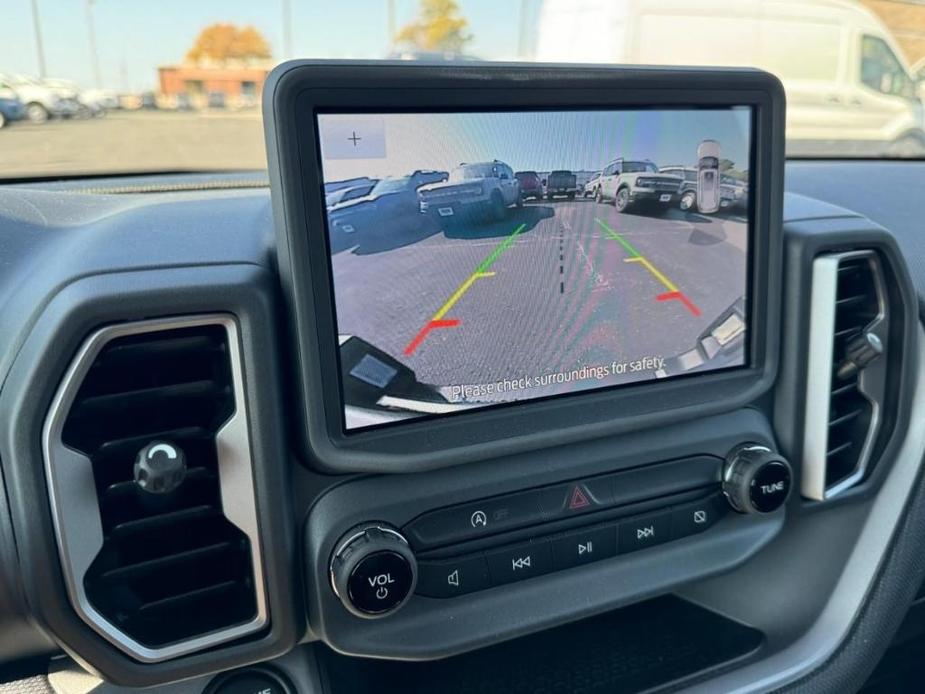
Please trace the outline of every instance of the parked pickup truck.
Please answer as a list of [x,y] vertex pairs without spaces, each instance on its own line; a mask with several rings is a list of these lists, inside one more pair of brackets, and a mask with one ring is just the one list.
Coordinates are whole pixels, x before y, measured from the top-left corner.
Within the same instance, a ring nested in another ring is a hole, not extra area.
[[503,221],[512,205],[521,206],[523,202],[520,191],[520,186],[510,166],[498,160],[494,161],[459,165],[450,175],[446,182],[422,186],[418,191],[420,211],[442,219],[457,218]]
[[555,170],[550,173],[547,179],[546,192],[546,199],[551,200],[557,197],[566,197],[570,200],[574,199],[578,191],[577,177],[573,172],[565,170]]
[[544,194],[543,185],[542,181],[538,174],[534,171],[519,171],[514,174],[520,186],[520,193],[523,200],[531,198],[538,199],[542,199]]

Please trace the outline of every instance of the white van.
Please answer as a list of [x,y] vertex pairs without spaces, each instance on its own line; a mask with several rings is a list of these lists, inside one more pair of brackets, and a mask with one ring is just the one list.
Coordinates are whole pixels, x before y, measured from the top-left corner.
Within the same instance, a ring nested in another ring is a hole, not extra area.
[[788,154],[925,155],[922,103],[916,93],[916,85],[896,43],[881,21],[857,2],[844,0],[589,0],[544,0],[538,23],[535,59],[543,61],[679,65],[756,66],[778,75],[786,88]]

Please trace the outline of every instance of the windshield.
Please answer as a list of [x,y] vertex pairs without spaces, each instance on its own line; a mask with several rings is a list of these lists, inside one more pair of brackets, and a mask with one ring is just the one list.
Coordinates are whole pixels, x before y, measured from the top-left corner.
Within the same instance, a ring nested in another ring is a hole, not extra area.
[[623,164],[623,173],[657,173],[658,171],[657,167],[653,164],[648,162],[643,162],[625,161]]
[[[777,75],[787,92],[787,154],[792,157],[925,157],[922,66],[925,58],[925,4],[916,0],[804,0],[787,4],[772,0],[750,0],[729,13],[728,3],[663,0],[528,0],[492,3],[481,0],[388,0],[338,4],[306,0],[259,3],[252,0],[161,0],[155,4],[113,0],[11,0],[0,7],[5,39],[0,43],[0,81],[15,91],[0,98],[1,179],[155,172],[266,171],[260,100],[269,71],[279,63],[292,58],[435,61],[465,70],[482,61],[758,67]],[[475,178],[495,174],[466,166],[455,178]],[[641,164],[627,171],[654,171],[655,166]]]
[[497,168],[492,164],[481,164],[477,165],[465,165],[459,167],[453,171],[450,177],[453,180],[464,180],[497,177]]
[[378,195],[402,191],[408,189],[411,180],[410,176],[403,176],[405,177],[388,178],[381,181],[374,186],[371,193],[373,195]]

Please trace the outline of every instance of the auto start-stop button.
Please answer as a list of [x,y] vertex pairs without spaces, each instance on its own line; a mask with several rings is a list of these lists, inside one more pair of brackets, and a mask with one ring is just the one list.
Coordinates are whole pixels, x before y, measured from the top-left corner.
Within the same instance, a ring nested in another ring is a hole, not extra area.
[[294,694],[294,690],[288,680],[274,670],[260,667],[237,671],[221,675],[215,679],[206,691],[206,694]]

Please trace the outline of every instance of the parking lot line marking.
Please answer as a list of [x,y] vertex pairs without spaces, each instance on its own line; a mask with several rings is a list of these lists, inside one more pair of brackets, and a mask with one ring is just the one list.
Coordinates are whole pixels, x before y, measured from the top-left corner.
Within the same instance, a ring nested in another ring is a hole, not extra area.
[[679,300],[694,316],[698,317],[702,314],[698,307],[692,302],[680,291],[674,291],[656,296],[657,301]]
[[624,262],[637,262],[641,264],[654,276],[662,283],[669,292],[677,292],[679,291],[678,287],[671,282],[668,278],[655,267],[643,256],[637,256],[639,257],[628,258],[624,259]]
[[448,320],[432,320],[427,323],[403,351],[406,356],[410,356],[423,341],[430,332],[434,329],[456,327],[461,322],[457,319],[450,319]]
[[641,255],[632,245],[602,220],[599,218],[595,218],[595,221],[603,228],[606,235],[612,239],[617,241],[634,257],[640,257]]

